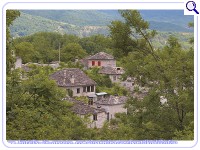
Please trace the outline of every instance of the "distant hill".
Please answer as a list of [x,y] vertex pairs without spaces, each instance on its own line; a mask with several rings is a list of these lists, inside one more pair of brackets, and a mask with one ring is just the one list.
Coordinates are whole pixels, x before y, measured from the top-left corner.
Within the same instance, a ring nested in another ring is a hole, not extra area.
[[[62,33],[75,34],[81,37],[85,36],[89,36],[95,34],[108,34],[108,30],[107,26],[114,20],[123,20],[117,10],[21,10],[21,16],[15,20],[13,26],[11,26],[11,34],[15,37],[29,35],[41,31],[58,32]],[[188,22],[192,22],[194,17],[188,16],[184,16],[183,11],[179,10],[141,10],[140,12],[142,16],[145,20],[149,21],[150,25],[150,29],[154,29],[159,31],[172,32],[192,32],[193,30],[187,27]]]
[[106,26],[79,26],[68,23],[62,22],[60,22],[42,17],[38,16],[31,15],[21,12],[21,16],[15,20],[13,24],[10,28],[11,32],[11,35],[14,37],[18,37],[25,36],[33,34],[37,32],[58,32],[62,34],[73,34],[77,35],[81,37],[89,36],[95,34],[104,34],[104,35],[108,34],[108,27]]

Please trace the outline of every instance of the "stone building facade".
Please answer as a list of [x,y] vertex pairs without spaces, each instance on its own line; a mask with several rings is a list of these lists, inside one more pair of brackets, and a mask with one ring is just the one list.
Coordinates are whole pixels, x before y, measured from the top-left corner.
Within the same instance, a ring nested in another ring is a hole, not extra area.
[[122,67],[102,67],[99,71],[100,74],[103,74],[108,75],[112,82],[121,82],[121,77],[124,72],[124,71]]
[[96,106],[102,108],[106,110],[107,114],[107,120],[113,119],[115,118],[115,114],[118,113],[126,113],[127,115],[127,108],[124,108],[124,106],[127,100],[127,97],[125,96],[117,96],[109,95],[111,96],[106,96],[102,97],[102,95],[99,99],[98,97],[97,100],[95,103]]
[[80,60],[80,61],[84,66],[85,69],[88,69],[94,67],[116,67],[116,61],[113,56],[104,52],[100,52],[92,56],[87,57],[84,59]]

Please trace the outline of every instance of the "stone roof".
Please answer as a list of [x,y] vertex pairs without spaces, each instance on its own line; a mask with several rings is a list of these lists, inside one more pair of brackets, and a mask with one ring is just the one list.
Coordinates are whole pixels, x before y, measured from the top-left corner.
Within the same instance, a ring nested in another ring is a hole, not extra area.
[[67,69],[60,70],[56,72],[51,75],[50,76],[51,79],[55,80],[58,85],[59,86],[64,87],[81,86],[85,86],[96,85],[96,82],[87,76],[83,71],[78,68],[65,68]]
[[96,54],[87,58],[89,60],[105,60],[110,59],[108,60],[112,60],[115,58],[113,56],[104,52],[100,52]]
[[[111,67],[107,66],[109,67],[102,67],[99,71],[99,73],[103,74],[114,75],[120,75],[124,73],[124,70],[122,68],[118,67]],[[120,70],[116,69],[119,68],[120,68]]]
[[95,114],[103,112],[105,112],[107,111],[103,108],[97,108],[91,107],[91,106],[86,104],[83,102],[76,100],[72,98],[65,98],[63,99],[73,103],[74,104],[71,109],[71,111],[72,111],[77,114],[83,115],[90,114]]
[[96,101],[96,104],[103,105],[112,105],[125,104],[128,98],[129,97],[123,96],[114,96],[110,95],[110,97],[107,97],[99,99]]

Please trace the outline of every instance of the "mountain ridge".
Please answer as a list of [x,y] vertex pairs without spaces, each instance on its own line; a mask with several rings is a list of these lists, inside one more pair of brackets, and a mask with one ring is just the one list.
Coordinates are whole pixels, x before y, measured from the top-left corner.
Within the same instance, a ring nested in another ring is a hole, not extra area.
[[[123,20],[117,10],[21,10],[21,16],[15,20],[11,28],[11,33],[13,37],[24,36],[39,32],[45,31],[50,32],[57,32],[77,35],[81,37],[85,36],[89,36],[95,34],[102,34],[107,35],[109,34],[107,25],[111,24],[111,21],[118,20]],[[188,22],[192,22],[192,17],[184,16],[181,11],[159,11],[141,10],[140,12],[142,17],[150,23],[150,29],[161,31],[174,32],[193,32],[193,30],[188,28],[187,25]],[[88,29],[88,31],[85,30]]]

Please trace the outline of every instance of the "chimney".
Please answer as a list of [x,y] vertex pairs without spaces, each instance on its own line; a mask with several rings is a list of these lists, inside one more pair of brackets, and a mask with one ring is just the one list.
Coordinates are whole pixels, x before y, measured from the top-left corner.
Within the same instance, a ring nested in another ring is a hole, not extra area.
[[67,84],[66,83],[66,75],[67,73],[65,69],[64,71],[64,76],[63,85]]
[[73,85],[75,81],[74,75],[71,75],[70,81]]
[[121,68],[117,67],[116,70],[117,68],[117,73],[120,73],[121,72]]
[[64,77],[66,78],[67,71],[65,69],[64,72]]

